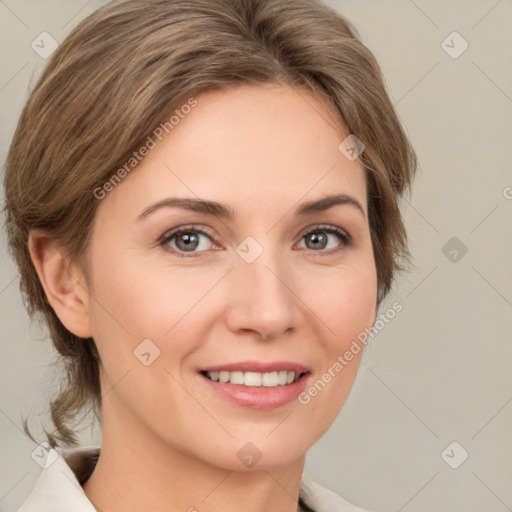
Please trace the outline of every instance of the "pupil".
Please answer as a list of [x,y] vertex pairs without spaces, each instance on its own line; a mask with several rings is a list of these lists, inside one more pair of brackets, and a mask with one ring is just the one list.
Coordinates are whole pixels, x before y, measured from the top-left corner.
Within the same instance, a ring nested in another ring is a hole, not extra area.
[[[325,235],[323,234],[313,234],[309,236],[312,238],[310,238],[312,242],[316,243],[319,241],[321,242],[323,237],[324,240],[323,240],[325,243]],[[323,247],[323,244],[319,244],[322,245]]]
[[[195,242],[197,245],[197,240],[193,240],[193,238],[197,238],[197,236],[193,234],[183,234],[177,239],[179,240],[183,240],[184,242],[184,246],[185,248],[189,248],[194,245]],[[195,248],[195,247],[196,246],[192,247]]]

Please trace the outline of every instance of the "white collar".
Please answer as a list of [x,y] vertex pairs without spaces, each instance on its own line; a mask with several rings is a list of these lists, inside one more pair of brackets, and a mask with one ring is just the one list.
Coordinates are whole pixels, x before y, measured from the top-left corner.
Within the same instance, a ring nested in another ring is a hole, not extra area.
[[[75,512],[96,512],[95,508],[87,497],[79,481],[87,472],[87,468],[99,453],[101,447],[95,446],[82,446],[78,447],[64,447],[48,448],[45,466],[31,492],[17,512],[67,512],[71,509]],[[309,478],[302,477],[300,487],[300,498],[315,512],[368,512],[351,504],[333,492]]]

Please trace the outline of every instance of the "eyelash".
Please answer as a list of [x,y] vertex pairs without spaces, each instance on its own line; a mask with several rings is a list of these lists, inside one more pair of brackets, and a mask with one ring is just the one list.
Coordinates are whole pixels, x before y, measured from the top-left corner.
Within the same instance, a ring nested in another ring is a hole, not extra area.
[[[158,240],[158,245],[171,252],[179,257],[197,257],[206,251],[192,252],[188,253],[169,247],[168,243],[174,238],[182,234],[197,233],[205,236],[215,243],[211,234],[210,234],[205,230],[197,228],[193,225],[181,227],[169,232],[167,232]],[[342,243],[342,247],[334,250],[310,251],[320,256],[329,255],[337,253],[351,246],[353,242],[350,235],[336,226],[326,225],[319,225],[307,231],[300,234],[300,239],[301,241],[307,236],[313,233],[322,232],[337,235]]]

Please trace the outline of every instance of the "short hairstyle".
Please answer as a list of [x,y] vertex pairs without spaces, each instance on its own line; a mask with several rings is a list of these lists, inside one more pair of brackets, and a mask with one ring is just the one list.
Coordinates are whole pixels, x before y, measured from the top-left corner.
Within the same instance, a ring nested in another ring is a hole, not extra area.
[[[366,146],[359,158],[364,169],[368,198],[368,218],[378,280],[378,304],[388,294],[396,272],[405,269],[411,258],[397,200],[409,188],[417,168],[417,158],[389,98],[379,65],[370,50],[363,44],[355,27],[344,16],[318,0],[114,0],[95,11],[75,28],[53,54],[24,106],[7,156],[4,181],[6,224],[9,248],[19,270],[21,294],[30,317],[40,315],[49,330],[52,342],[65,366],[67,381],[49,406],[55,431],[45,432],[50,445],[79,443],[74,427],[88,404],[100,419],[101,402],[99,356],[93,339],[79,338],[65,328],[49,304],[30,257],[28,240],[30,229],[46,228],[76,263],[86,270],[86,256],[98,201],[94,191],[103,186],[170,114],[200,92],[240,85],[286,84],[315,93],[328,102],[342,125]],[[25,420],[25,432],[31,437]]]

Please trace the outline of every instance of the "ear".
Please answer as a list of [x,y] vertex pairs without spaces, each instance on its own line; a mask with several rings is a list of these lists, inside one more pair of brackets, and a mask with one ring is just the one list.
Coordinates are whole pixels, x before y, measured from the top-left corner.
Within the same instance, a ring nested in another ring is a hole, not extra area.
[[49,303],[64,326],[72,333],[81,338],[87,338],[92,337],[89,313],[89,293],[84,275],[80,269],[70,261],[65,252],[45,230],[32,230],[29,234],[29,247],[31,258]]

